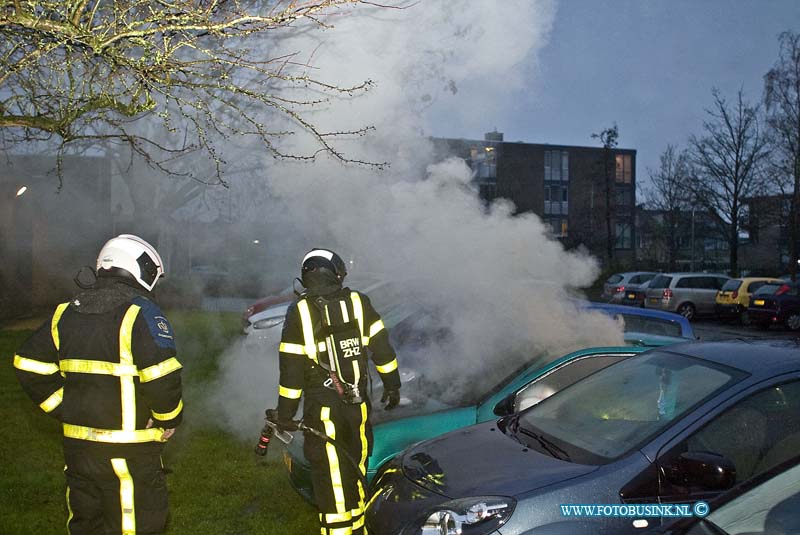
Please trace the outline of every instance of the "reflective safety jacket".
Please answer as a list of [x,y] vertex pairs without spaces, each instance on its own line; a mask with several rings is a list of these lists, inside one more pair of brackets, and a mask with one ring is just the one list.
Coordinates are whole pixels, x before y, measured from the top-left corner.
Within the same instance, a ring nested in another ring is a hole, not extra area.
[[183,408],[180,365],[177,359],[172,328],[158,307],[147,298],[136,295],[102,313],[87,313],[80,311],[80,300],[60,304],[51,317],[20,348],[13,358],[17,376],[25,392],[44,411],[62,422],[66,448],[94,448],[110,454],[129,455],[146,450],[159,451],[163,445],[164,429],[176,427],[181,421]]
[[[283,329],[279,352],[280,376],[278,411],[281,419],[290,419],[294,417],[304,391],[328,405],[337,402],[338,396],[334,390],[323,385],[330,375],[319,364],[327,360],[327,350],[324,341],[315,335],[322,323],[321,314],[317,307],[308,300],[314,296],[304,295],[288,309]],[[367,348],[386,389],[400,389],[400,377],[395,353],[389,341],[388,331],[366,295],[343,287],[336,292],[323,296],[328,300],[340,299],[346,304],[342,314],[345,318],[353,318],[358,322],[362,345]],[[360,391],[366,392],[367,370],[363,370],[360,381]]]

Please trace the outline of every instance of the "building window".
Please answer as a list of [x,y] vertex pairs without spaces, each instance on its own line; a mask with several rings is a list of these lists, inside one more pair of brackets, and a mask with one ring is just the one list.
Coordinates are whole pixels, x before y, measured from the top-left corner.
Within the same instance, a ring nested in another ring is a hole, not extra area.
[[632,204],[632,193],[631,189],[627,188],[618,188],[615,192],[615,203],[617,207],[630,207]]
[[553,237],[558,237],[560,238],[567,237],[568,233],[568,221],[566,218],[552,217],[544,220],[545,225],[548,230]]
[[479,194],[481,199],[488,200],[494,200],[497,196],[497,189],[496,184],[492,183],[479,184]]
[[487,147],[471,147],[471,160],[470,165],[477,179],[496,179],[496,152],[494,147],[485,146]]
[[562,186],[554,185],[546,185],[544,188],[544,214],[562,214],[566,215],[568,212],[568,189],[566,185]]
[[632,239],[632,226],[630,222],[617,222],[615,228],[615,249],[631,249],[633,244]]
[[632,159],[631,155],[617,154],[615,158],[616,162],[616,182],[619,183],[630,184],[632,181]]
[[569,156],[567,151],[545,151],[544,156],[544,181],[569,181]]

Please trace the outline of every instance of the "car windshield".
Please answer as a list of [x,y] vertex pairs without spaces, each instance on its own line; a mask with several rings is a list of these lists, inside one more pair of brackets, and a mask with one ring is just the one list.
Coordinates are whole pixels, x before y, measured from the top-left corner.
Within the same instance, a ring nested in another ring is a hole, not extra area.
[[638,357],[632,358],[600,371],[566,388],[520,414],[516,427],[526,433],[544,437],[568,453],[568,458],[578,463],[603,464],[621,456],[660,432],[693,408],[715,395],[723,389],[746,376],[744,372],[702,360],[657,350],[653,350]]
[[619,274],[613,274],[615,275],[611,275],[607,280],[606,283],[611,284],[615,284],[623,280],[623,276]]
[[652,279],[648,287],[648,288],[653,289],[659,289],[668,288],[671,282],[672,278],[667,276],[662,275],[658,275]]
[[731,279],[726,281],[724,285],[722,286],[721,291],[735,291],[739,289],[742,283],[742,281],[738,279]]

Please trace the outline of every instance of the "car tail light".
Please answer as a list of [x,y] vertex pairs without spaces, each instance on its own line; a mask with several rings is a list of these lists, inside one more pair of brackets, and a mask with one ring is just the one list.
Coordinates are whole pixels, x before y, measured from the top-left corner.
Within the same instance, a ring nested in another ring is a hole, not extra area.
[[738,296],[738,290],[732,292],[731,297],[732,299],[736,299]]
[[672,290],[668,288],[663,290],[663,298],[668,299],[672,298],[673,294]]
[[777,290],[775,294],[776,296],[781,295],[786,293],[791,289],[790,285],[784,284]]
[[615,293],[619,293],[624,292],[625,288],[624,286],[619,286],[614,289]]

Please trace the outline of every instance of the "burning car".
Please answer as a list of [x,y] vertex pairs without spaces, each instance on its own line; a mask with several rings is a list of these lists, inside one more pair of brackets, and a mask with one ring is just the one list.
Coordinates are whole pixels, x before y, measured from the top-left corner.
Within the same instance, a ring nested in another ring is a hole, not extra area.
[[[695,340],[694,334],[688,320],[676,314],[611,305],[584,302],[580,306],[617,317],[624,322],[627,346],[590,348],[563,355],[540,354],[526,360],[510,373],[497,373],[497,382],[484,389],[472,389],[454,396],[441,387],[438,381],[431,381],[424,375],[424,365],[418,367],[402,362],[403,384],[401,407],[389,412],[375,411],[372,416],[374,443],[366,479],[371,480],[380,468],[408,445],[443,434],[452,430],[493,419],[497,416],[520,410],[537,403],[570,384],[597,371],[655,346]],[[283,454],[293,487],[306,499],[312,501],[310,466],[304,456],[302,435],[298,435]],[[405,322],[398,322],[400,329],[389,329],[395,346],[401,348],[410,340],[422,342],[431,324],[426,316],[418,317],[409,315]],[[437,330],[444,332],[447,328],[440,324]],[[417,318],[411,325],[409,318]]]

